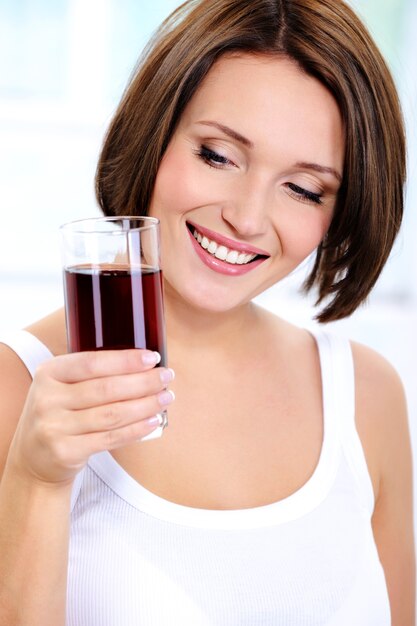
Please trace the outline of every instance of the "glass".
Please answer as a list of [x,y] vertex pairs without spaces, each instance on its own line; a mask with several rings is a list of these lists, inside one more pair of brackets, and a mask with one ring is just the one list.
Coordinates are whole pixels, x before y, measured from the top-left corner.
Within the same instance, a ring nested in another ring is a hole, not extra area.
[[[161,359],[159,366],[166,366],[166,347],[162,275],[160,256],[159,220],[151,217],[112,217],[92,218],[75,221],[61,226],[65,306],[68,352],[109,349],[146,348],[160,353]],[[158,436],[167,424],[167,415],[165,410],[161,414],[162,426],[145,438]]]

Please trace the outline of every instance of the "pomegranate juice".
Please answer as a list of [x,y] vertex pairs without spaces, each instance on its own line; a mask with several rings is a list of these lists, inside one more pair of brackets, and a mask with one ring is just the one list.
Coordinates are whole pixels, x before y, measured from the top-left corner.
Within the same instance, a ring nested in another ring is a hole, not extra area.
[[161,366],[166,364],[165,333],[162,292],[162,271],[149,268],[137,268],[94,266],[83,265],[69,268],[64,272],[64,286],[66,294],[66,307],[68,342],[69,352],[105,349],[145,348],[158,351],[161,355]]

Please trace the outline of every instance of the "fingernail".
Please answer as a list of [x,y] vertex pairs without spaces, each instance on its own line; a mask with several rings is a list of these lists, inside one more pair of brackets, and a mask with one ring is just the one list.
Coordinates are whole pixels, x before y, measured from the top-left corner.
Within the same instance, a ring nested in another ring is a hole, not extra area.
[[163,432],[165,431],[161,428],[163,420],[161,415],[157,415],[146,420],[146,422],[152,429],[150,432],[139,440],[140,442],[152,440],[157,439],[161,437]]
[[154,428],[161,426],[162,422],[162,418],[160,415],[156,415],[146,420],[146,424],[150,426],[151,427],[156,427]]
[[166,368],[168,369],[163,369],[160,371],[160,375],[161,381],[164,383],[168,383],[175,379],[175,374],[173,370],[170,368]]
[[147,351],[142,353],[142,361],[144,365],[154,365],[158,364],[161,360],[161,355],[157,352],[155,352]]
[[169,390],[165,390],[158,394],[158,400],[161,406],[167,405],[171,403],[175,398],[173,391]]

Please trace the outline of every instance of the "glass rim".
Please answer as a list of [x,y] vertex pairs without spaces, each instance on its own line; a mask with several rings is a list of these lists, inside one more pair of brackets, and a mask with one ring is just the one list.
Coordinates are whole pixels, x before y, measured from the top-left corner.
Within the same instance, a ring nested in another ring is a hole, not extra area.
[[[120,215],[122,216],[107,216],[83,218],[64,223],[58,228],[62,232],[69,232],[83,235],[106,234],[113,233],[120,234],[128,232],[144,231],[152,228],[160,224],[160,219],[150,216]],[[93,224],[94,222],[99,223],[109,223],[121,220],[137,220],[135,221],[143,220],[144,224],[141,226],[134,227],[127,230],[120,229],[98,230],[86,230],[78,227],[80,225],[88,223]]]

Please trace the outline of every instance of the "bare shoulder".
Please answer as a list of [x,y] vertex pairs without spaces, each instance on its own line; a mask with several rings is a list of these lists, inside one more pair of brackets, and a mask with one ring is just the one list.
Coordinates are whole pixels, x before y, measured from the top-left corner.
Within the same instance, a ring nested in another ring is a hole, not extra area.
[[367,346],[352,342],[352,348],[355,370],[356,410],[356,424],[364,449],[374,488],[375,495],[377,498],[382,480],[410,450],[410,440],[408,428],[407,405],[403,385],[395,368],[382,356]]
[[[10,445],[26,400],[27,395],[32,381],[30,373],[16,352],[4,343],[0,343],[0,476],[2,472]],[[48,347],[53,354],[58,354],[65,350],[65,326],[63,322],[63,313],[59,311],[50,315],[30,326],[25,329],[33,334]]]
[[406,399],[403,384],[395,368],[382,356],[371,348],[358,343],[352,342],[352,348],[355,371],[356,411],[356,423],[365,451],[374,486],[376,496],[378,496],[381,482],[386,475],[391,473],[396,461],[404,457],[404,452],[409,450],[409,435]]
[[67,352],[65,325],[65,314],[63,309],[60,309],[39,320],[26,328],[26,330],[30,332],[38,338],[49,349],[52,354],[56,356]]
[[[372,348],[356,342],[351,342],[353,357],[354,359],[356,384],[361,386],[357,389],[361,392],[368,390],[368,396],[371,401],[373,392],[378,391],[377,397],[381,398],[381,391],[394,401],[404,397],[403,385],[397,372],[390,362]],[[388,386],[383,390],[379,387],[383,384]],[[373,399],[378,401],[378,398]]]
[[10,444],[17,426],[31,382],[31,377],[25,365],[16,353],[5,344],[0,343],[0,413],[1,417],[0,422],[0,475],[2,474],[4,465],[6,460]]
[[402,383],[395,369],[380,355],[370,349],[358,344],[352,344],[355,367],[356,393],[356,414],[357,428],[363,445],[375,492],[375,506],[372,519],[372,527],[380,559],[384,569],[390,600],[393,626],[402,625],[412,626],[415,622],[415,557],[413,515],[412,455],[405,394]]

